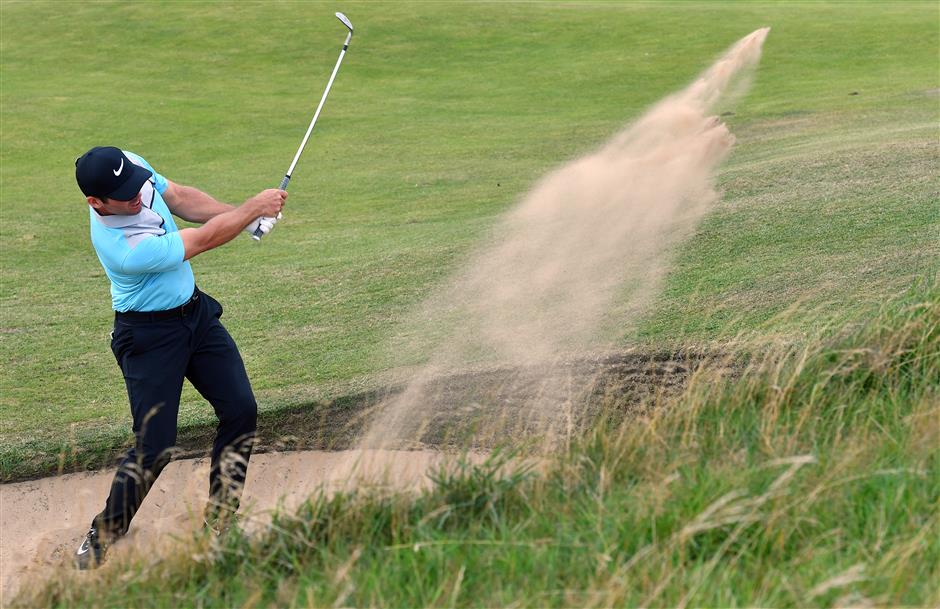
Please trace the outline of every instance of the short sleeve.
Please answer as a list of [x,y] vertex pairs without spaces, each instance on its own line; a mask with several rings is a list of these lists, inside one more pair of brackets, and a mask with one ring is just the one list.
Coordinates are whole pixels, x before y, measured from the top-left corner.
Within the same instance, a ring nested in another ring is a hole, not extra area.
[[184,262],[185,249],[179,232],[170,232],[161,236],[152,235],[142,239],[127,253],[121,266],[121,272],[129,274],[139,274],[172,271]]

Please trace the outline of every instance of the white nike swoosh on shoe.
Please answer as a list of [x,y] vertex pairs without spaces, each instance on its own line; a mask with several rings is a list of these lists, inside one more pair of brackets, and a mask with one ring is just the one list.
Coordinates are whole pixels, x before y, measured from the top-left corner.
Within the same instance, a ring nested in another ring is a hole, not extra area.
[[117,170],[113,170],[113,172],[115,176],[119,176],[121,173],[123,169],[123,159],[121,159],[121,163],[118,169]]

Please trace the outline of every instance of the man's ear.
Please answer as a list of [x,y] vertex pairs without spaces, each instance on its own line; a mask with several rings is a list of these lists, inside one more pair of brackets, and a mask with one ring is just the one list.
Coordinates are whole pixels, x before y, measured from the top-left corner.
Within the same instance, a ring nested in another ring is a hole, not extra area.
[[88,196],[87,199],[88,204],[93,208],[97,210],[102,209],[104,204],[102,200],[96,197]]

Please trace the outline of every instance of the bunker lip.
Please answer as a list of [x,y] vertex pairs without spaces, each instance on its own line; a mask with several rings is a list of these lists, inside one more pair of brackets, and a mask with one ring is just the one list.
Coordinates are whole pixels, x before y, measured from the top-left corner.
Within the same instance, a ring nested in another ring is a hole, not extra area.
[[[718,352],[690,349],[668,351],[636,350],[595,353],[561,360],[549,366],[553,375],[575,375],[589,380],[595,397],[587,396],[585,420],[601,405],[600,397],[616,403],[611,410],[625,416],[634,413],[642,400],[650,398],[658,391],[665,397],[680,392],[692,371],[709,362],[731,361],[731,357]],[[361,392],[346,394],[330,400],[312,402],[259,414],[259,438],[255,454],[304,450],[344,450],[354,447],[381,403],[403,391],[406,384],[400,383]],[[448,434],[439,426],[454,423],[465,428],[475,418],[518,400],[525,382],[534,383],[537,375],[544,375],[546,370],[535,367],[490,366],[451,372],[434,379],[430,384],[434,392],[434,414],[430,425],[421,436],[397,448],[460,448],[456,432]],[[71,446],[45,467],[24,468],[7,475],[1,482],[6,484],[71,473],[94,471],[113,466],[128,446],[120,445],[108,447]],[[174,460],[207,457],[215,432],[214,425],[180,428]],[[499,443],[500,438],[489,438],[483,448]],[[480,413],[468,410],[472,399]],[[482,401],[487,395],[494,399]],[[516,393],[506,390],[516,387]]]

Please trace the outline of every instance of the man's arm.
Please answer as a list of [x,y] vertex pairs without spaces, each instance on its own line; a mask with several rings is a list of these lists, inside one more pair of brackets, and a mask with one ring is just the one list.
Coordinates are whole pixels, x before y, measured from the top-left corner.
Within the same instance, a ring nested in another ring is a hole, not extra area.
[[171,213],[189,222],[204,223],[217,216],[236,209],[235,206],[220,202],[209,195],[193,187],[177,184],[167,179],[168,187],[162,195]]
[[238,207],[226,206],[228,209],[209,218],[201,227],[184,229],[179,232],[185,250],[184,261],[199,254],[224,244],[233,239],[247,226],[260,216],[275,216],[281,211],[288,192],[277,189],[270,189],[261,192]]

